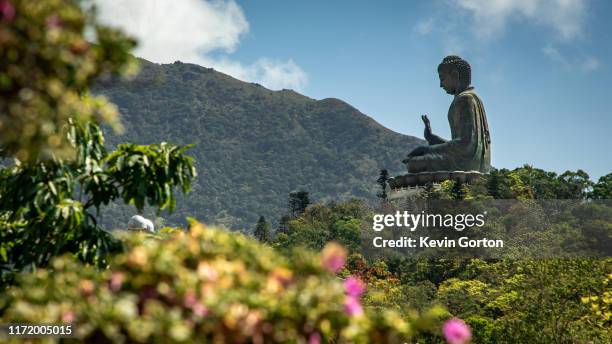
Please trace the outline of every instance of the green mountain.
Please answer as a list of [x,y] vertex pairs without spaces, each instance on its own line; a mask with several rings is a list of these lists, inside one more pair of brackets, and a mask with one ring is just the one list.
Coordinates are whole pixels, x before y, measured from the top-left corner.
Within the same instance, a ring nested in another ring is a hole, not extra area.
[[[403,170],[402,159],[410,149],[424,141],[391,131],[343,101],[332,98],[315,100],[290,90],[271,91],[258,84],[244,82],[209,68],[179,62],[161,65],[142,60],[142,70],[132,81],[110,80],[100,82],[93,91],[107,96],[119,107],[126,130],[123,135],[115,135],[107,131],[107,141],[110,147],[122,142],[145,144],[167,141],[177,144],[196,144],[189,152],[197,159],[198,179],[187,196],[178,196],[177,209],[172,215],[162,214],[167,223],[176,225],[184,223],[187,215],[208,223],[215,223],[238,229],[252,229],[261,214],[274,222],[287,211],[288,192],[301,189],[309,191],[311,200],[318,201],[338,200],[354,197],[373,199],[377,191],[376,181],[380,169],[388,168],[392,175]],[[108,227],[121,228],[136,211],[125,206],[113,205],[102,211],[101,222]]]

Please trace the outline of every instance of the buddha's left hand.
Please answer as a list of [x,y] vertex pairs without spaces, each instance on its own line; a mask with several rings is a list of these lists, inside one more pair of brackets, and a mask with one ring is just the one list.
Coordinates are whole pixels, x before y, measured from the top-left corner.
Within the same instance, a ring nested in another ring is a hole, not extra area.
[[430,139],[433,135],[430,122],[427,116],[428,115],[422,115],[421,118],[425,125],[424,136],[428,142]]

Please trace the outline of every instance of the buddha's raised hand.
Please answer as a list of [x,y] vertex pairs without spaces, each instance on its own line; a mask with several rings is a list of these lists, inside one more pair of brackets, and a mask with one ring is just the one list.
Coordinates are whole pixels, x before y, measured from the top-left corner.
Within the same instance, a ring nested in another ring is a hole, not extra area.
[[421,117],[425,125],[424,135],[425,139],[429,141],[432,135],[432,131],[429,119],[428,119],[427,115],[422,115]]

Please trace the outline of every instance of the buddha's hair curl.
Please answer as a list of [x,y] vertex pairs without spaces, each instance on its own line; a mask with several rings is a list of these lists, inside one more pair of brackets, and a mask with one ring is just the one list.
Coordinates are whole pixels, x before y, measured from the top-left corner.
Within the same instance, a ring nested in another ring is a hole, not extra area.
[[450,68],[450,70],[457,70],[459,74],[460,79],[468,85],[472,84],[471,83],[471,67],[467,61],[458,56],[454,55],[449,55],[444,58],[438,67],[438,72],[443,68]]

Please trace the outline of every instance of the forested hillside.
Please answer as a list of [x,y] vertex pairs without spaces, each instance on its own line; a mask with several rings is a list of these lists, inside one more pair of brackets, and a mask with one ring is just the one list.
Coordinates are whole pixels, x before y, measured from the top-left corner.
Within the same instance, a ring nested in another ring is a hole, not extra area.
[[[350,197],[375,198],[379,168],[387,168],[393,173],[403,170],[401,161],[407,152],[422,141],[413,137],[399,134],[387,129],[345,102],[333,98],[314,100],[290,90],[272,91],[257,84],[243,82],[209,68],[177,62],[173,64],[160,65],[141,60],[141,72],[131,81],[109,80],[99,83],[93,92],[108,96],[119,108],[126,133],[116,136],[107,131],[107,145],[112,147],[119,143],[132,142],[141,144],[166,141],[176,144],[195,144],[188,152],[195,157],[199,175],[189,195],[178,198],[176,212],[170,216],[162,214],[168,224],[183,224],[186,216],[192,216],[204,222],[221,224],[234,229],[253,228],[260,215],[275,220],[286,208],[288,192],[300,189],[309,191],[312,200],[346,199]],[[114,205],[102,209],[102,223],[109,227],[122,227],[135,210]]]

